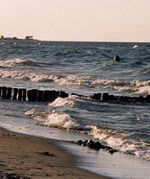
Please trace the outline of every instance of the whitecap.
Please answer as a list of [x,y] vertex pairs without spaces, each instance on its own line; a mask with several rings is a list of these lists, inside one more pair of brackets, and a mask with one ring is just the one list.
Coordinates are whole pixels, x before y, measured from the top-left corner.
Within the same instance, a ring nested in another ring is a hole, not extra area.
[[34,108],[30,109],[30,110],[25,112],[25,115],[29,115],[29,116],[33,117],[34,120],[36,120],[40,122],[40,124],[50,127],[62,128],[67,129],[75,129],[79,127],[80,125],[68,114],[64,112],[57,112],[54,110],[51,112],[40,112],[38,111]]
[[33,108],[29,110],[24,113],[26,115],[32,116],[33,115],[36,113],[36,109],[34,108]]
[[139,47],[139,46],[135,44],[135,46],[134,44],[132,48],[134,49]]
[[56,98],[57,99],[53,102],[48,104],[50,105],[48,106],[58,107],[63,106],[67,106],[65,105],[73,107],[75,105],[75,101],[77,97],[75,96],[70,95],[70,96],[66,98],[62,98],[60,97]]
[[147,145],[143,142],[137,142],[137,141],[130,138],[129,138],[127,133],[118,132],[114,130],[98,128],[97,126],[88,126],[86,127],[91,128],[89,135],[93,136],[96,139],[100,140],[100,141],[105,143],[109,146],[122,152],[124,152],[130,154],[135,155],[140,158],[148,160],[150,160],[150,146],[148,143]]
[[62,112],[60,113],[61,112],[52,111],[50,114],[49,112],[45,119],[44,119],[40,117],[39,119],[39,116],[35,117],[34,119],[42,121],[41,120],[43,121],[43,125],[45,125],[51,127],[55,127],[68,129],[77,128],[75,127],[79,126],[72,118],[70,115]]
[[33,60],[26,59],[14,58],[16,59],[11,59],[0,61],[0,66],[3,67],[13,67],[17,65],[22,65],[22,66],[26,65],[33,66],[34,65],[35,67],[35,62],[31,61]]
[[145,87],[141,87],[136,90],[136,93],[140,94],[149,95],[150,95],[150,86],[143,86]]

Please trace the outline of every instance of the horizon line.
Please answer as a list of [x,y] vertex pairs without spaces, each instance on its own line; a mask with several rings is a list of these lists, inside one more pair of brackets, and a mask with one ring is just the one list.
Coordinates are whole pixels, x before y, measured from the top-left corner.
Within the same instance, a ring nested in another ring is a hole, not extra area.
[[[73,42],[77,43],[75,42],[80,43],[78,42],[85,43],[150,43],[150,41],[128,41],[124,40],[118,41],[120,40],[116,41],[118,40],[105,40],[107,41],[101,40],[96,40],[98,41],[90,40],[49,40],[51,39],[47,40],[49,39],[45,40],[47,39],[34,38],[34,37],[34,35],[30,35],[33,37],[33,39],[28,39],[31,40],[43,41],[52,42]],[[10,37],[4,36],[5,37],[4,39],[0,39],[1,40],[29,40],[21,37],[14,36]],[[23,36],[26,37],[28,36]],[[15,38],[17,39],[14,39]]]

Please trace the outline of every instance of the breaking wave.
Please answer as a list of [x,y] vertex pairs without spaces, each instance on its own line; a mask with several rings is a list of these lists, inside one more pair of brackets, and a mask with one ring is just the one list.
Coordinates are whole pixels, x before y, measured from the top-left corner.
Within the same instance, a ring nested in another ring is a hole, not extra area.
[[70,96],[66,98],[62,98],[60,97],[56,98],[56,100],[54,102],[50,103],[49,102],[49,106],[57,107],[64,106],[69,106],[73,107],[76,103],[75,101],[77,97],[77,96],[70,95]]
[[116,90],[120,92],[122,91],[133,92],[137,93],[138,94],[142,94],[149,95],[150,93],[150,80],[146,81],[142,81],[136,80],[128,81],[122,80],[124,81],[118,80],[104,80],[98,79],[92,82],[92,86],[98,87],[101,88],[101,87],[106,88],[111,88]]
[[25,66],[36,66],[37,62],[32,61],[34,60],[25,59],[21,59],[17,58],[15,59],[11,59],[0,61],[0,67],[9,67],[22,66],[20,65]]
[[32,108],[34,109],[28,110],[30,111],[25,112],[25,116],[26,115],[32,116],[34,120],[40,121],[40,124],[50,127],[53,127],[67,129],[75,129],[79,127],[79,125],[69,114],[62,112],[58,112],[54,110],[51,110],[53,111],[48,113],[42,112],[37,112],[36,109]]
[[51,108],[51,112],[39,112],[37,109],[33,108],[24,114],[30,116],[34,119],[40,123],[37,123],[48,127],[53,127],[62,129],[71,130],[82,133],[88,134],[88,135],[93,137],[103,143],[121,152],[134,155],[140,158],[150,161],[150,143],[145,142],[134,138],[134,133],[123,132],[119,130],[109,129],[105,128],[101,128],[100,126],[88,124],[88,121],[82,124],[82,121],[77,119],[69,114],[65,111],[65,112],[61,110],[57,112],[57,108],[67,106],[72,108],[76,108],[77,106],[78,100],[77,96],[70,95],[70,96],[66,98],[62,98],[58,97],[54,102],[48,104]]
[[[150,144],[140,141],[131,138],[128,133],[115,130],[101,128],[97,126],[89,125],[81,125],[78,120],[78,122],[70,115],[65,112],[59,112],[54,109],[50,112],[39,112],[34,108],[32,108],[32,109],[26,112],[25,111],[25,115],[29,115],[30,116],[35,120],[37,120],[40,124],[48,127],[52,127],[69,130],[75,130],[73,131],[84,133],[95,138],[95,139],[100,141],[109,146],[121,152],[134,155],[138,157],[146,160],[150,160]],[[55,102],[61,104],[60,106],[67,104],[63,102],[63,104],[62,105],[61,100],[59,97]],[[59,105],[57,105],[53,103],[52,107],[59,107]],[[69,104],[72,105],[72,104],[73,103]]]
[[119,92],[131,92],[137,94],[139,94],[150,95],[150,80],[146,81],[142,81],[136,80],[131,81],[111,80],[107,80],[99,79],[93,80],[89,78],[91,77],[81,77],[74,75],[63,76],[51,74],[37,73],[16,70],[10,71],[12,70],[6,70],[2,69],[4,70],[0,70],[0,78],[6,78],[20,80],[36,82],[43,82],[49,83],[53,82],[60,85],[65,85],[69,86],[73,85],[84,86],[91,88],[100,88],[107,89],[107,88],[115,90]]
[[135,155],[140,158],[148,160],[150,160],[150,144],[139,141],[137,141],[133,139],[129,138],[128,134],[126,133],[119,132],[114,130],[107,129],[103,129],[96,126],[86,126],[91,129],[89,133],[89,135],[93,136],[96,139],[100,140],[100,141],[105,143],[113,148],[125,153]]
[[[63,75],[47,73],[36,71],[32,71],[27,68],[28,69],[21,68],[20,70],[20,67],[31,66],[29,67],[34,66],[38,64],[32,60],[26,59],[8,59],[10,60],[0,61],[0,78],[7,78],[11,79],[29,81],[39,83],[37,82],[49,83],[53,82],[59,85],[72,86],[84,86],[89,88],[90,90],[91,88],[96,89],[100,88],[107,89],[111,89],[115,90],[119,92],[125,92],[139,94],[150,95],[150,80],[143,81],[137,80],[130,80],[132,81],[126,80],[109,80],[101,79],[97,78],[97,79],[90,76],[83,76],[72,74],[63,74]],[[13,68],[17,66],[18,68]]]
[[55,78],[53,75],[49,75],[41,73],[38,73],[28,72],[21,70],[23,71],[15,70],[6,70],[2,69],[4,70],[0,70],[0,78],[6,79],[4,78],[19,80],[29,81],[36,82],[52,82],[54,77],[55,80]]

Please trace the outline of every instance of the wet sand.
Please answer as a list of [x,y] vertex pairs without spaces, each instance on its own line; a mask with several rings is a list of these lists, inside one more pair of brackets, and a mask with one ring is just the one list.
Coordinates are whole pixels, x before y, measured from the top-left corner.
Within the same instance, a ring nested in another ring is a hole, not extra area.
[[106,179],[107,177],[100,176],[78,168],[74,167],[73,157],[64,151],[56,145],[56,141],[54,140],[45,139],[26,135],[16,133],[5,130],[0,127],[0,178],[21,178],[20,176],[25,179],[29,178],[38,179],[49,179],[47,178],[55,179],[59,178],[64,179]]

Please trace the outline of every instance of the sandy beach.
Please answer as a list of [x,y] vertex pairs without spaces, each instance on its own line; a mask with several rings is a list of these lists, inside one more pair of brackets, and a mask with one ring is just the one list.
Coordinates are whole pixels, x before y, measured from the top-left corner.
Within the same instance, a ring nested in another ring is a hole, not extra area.
[[73,157],[68,154],[56,145],[56,141],[39,138],[25,135],[12,132],[2,129],[0,129],[0,178],[24,178],[29,179],[27,178],[42,179],[50,178],[55,179],[55,178],[70,179],[84,179],[85,177],[89,179],[105,179],[108,177],[99,176],[84,170],[79,169],[74,167]]

